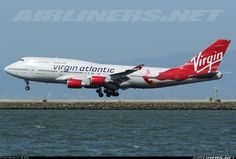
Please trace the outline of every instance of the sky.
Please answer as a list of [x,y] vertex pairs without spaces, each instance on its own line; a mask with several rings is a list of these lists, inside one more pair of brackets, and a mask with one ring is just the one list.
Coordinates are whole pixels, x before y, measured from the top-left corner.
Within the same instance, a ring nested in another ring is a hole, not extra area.
[[[228,52],[234,54],[236,49],[234,42],[236,39],[236,23],[235,18],[236,12],[235,8],[236,2],[232,0],[225,1],[185,0],[174,1],[170,0],[121,0],[117,1],[113,0],[49,0],[23,0],[19,1],[9,0],[0,0],[0,51],[1,55],[0,62],[0,83],[1,93],[0,98],[6,99],[11,98],[42,98],[46,96],[48,98],[72,98],[85,99],[97,98],[93,90],[73,90],[67,89],[65,85],[48,85],[36,83],[32,83],[33,89],[31,92],[24,92],[24,81],[11,77],[3,71],[4,67],[22,57],[29,56],[58,57],[79,59],[103,63],[135,65],[139,62],[143,63],[147,66],[162,67],[173,67],[177,64],[181,64],[218,39],[232,39]],[[212,95],[212,87],[217,84],[225,88],[224,81],[190,85],[188,86],[149,90],[129,90],[117,99],[127,98],[132,99],[140,98],[147,99],[171,98],[172,99],[186,99],[205,98]],[[227,90],[226,95],[221,95],[225,98],[235,98],[232,86],[231,90]],[[99,17],[92,17],[92,13],[99,13],[103,12],[107,16]],[[88,12],[87,17],[78,20],[81,12]],[[194,89],[202,90],[204,88],[208,88],[203,93],[190,92]],[[132,17],[126,16],[131,12],[140,13]],[[227,66],[236,66],[226,63],[222,63],[226,68],[231,69]],[[235,59],[234,55],[230,55],[228,61]],[[178,17],[178,12],[187,17]],[[63,16],[70,15],[71,12],[72,16],[63,19]],[[231,76],[236,77],[230,74],[226,80]],[[50,17],[50,13],[55,15]],[[180,90],[183,94],[179,95]]]

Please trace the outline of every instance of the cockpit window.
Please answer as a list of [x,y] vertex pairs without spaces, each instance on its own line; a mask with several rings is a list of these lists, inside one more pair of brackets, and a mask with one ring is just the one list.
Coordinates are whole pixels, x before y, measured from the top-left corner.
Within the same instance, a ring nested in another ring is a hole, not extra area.
[[19,59],[19,61],[24,61],[24,59]]

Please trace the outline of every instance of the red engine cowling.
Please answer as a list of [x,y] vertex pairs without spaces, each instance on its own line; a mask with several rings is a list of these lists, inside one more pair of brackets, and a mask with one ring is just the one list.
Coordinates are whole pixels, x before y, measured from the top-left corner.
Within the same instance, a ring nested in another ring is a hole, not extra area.
[[73,79],[69,79],[68,81],[67,79],[67,87],[70,88],[81,88],[82,86],[82,80]]
[[105,84],[105,83],[106,79],[105,81],[106,77],[100,76],[92,76],[90,79],[90,84],[93,85],[101,85]]

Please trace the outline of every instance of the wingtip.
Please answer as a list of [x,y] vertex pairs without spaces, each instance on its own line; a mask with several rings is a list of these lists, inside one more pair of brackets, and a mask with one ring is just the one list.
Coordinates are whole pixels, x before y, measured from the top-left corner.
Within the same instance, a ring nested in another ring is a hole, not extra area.
[[134,67],[134,69],[142,70],[141,69],[143,68],[144,64],[141,64]]

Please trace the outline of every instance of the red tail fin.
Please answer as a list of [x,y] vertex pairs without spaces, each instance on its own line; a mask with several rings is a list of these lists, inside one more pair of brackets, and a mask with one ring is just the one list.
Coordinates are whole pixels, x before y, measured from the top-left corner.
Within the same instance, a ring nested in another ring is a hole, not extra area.
[[230,42],[230,40],[218,40],[215,42],[203,51],[201,52],[196,56],[192,58],[192,59],[182,66],[182,68],[191,69],[197,74],[201,73],[208,73],[217,71],[219,65],[222,59]]
[[221,61],[223,57],[230,42],[230,40],[218,40],[215,42],[203,51],[201,52],[186,63],[184,65],[174,68],[168,70],[160,73],[157,77],[157,79],[162,80],[170,79],[175,80],[184,80],[190,77],[191,76],[201,74],[206,74],[212,72],[216,72]]

